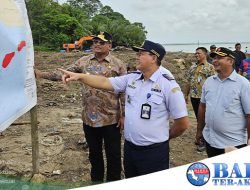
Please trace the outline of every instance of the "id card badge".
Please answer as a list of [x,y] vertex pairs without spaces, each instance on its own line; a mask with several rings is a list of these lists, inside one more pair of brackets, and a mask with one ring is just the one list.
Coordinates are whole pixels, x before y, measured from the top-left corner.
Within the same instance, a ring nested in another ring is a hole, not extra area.
[[144,119],[150,119],[151,111],[151,105],[150,105],[147,103],[143,104],[142,103],[141,112],[141,118]]

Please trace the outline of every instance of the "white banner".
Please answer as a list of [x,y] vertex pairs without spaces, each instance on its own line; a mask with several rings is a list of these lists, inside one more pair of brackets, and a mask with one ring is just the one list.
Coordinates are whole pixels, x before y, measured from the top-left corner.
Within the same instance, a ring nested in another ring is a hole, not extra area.
[[25,4],[24,0],[1,0],[0,5],[0,76],[0,132],[4,130],[12,124],[15,120],[33,107],[37,103],[36,86],[33,68],[34,62],[34,54],[32,37]]
[[215,157],[209,159],[205,159],[201,161],[170,169],[138,177],[97,185],[79,188],[76,189],[87,190],[223,190],[250,190],[250,146],[237,150]]

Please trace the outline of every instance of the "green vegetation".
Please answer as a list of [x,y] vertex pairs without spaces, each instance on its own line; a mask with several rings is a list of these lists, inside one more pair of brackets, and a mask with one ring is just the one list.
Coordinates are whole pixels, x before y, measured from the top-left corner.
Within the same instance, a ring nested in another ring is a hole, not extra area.
[[114,12],[110,6],[103,6],[99,0],[69,0],[65,3],[61,5],[55,0],[25,0],[29,17],[34,43],[36,49],[53,50],[62,49],[62,44],[67,43],[72,43],[84,36],[88,35],[95,34],[99,31],[106,31],[113,35],[114,46],[123,46],[140,45],[145,40],[147,31],[145,29],[142,23],[131,23],[121,14],[117,12]]

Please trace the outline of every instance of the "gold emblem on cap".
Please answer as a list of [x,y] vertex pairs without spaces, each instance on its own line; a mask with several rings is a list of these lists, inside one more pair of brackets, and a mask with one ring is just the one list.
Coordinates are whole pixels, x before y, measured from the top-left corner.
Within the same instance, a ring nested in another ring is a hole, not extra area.
[[100,32],[100,34],[96,36],[99,38],[105,41],[106,41],[104,34],[104,32]]
[[160,56],[159,53],[152,49],[150,51],[158,57]]

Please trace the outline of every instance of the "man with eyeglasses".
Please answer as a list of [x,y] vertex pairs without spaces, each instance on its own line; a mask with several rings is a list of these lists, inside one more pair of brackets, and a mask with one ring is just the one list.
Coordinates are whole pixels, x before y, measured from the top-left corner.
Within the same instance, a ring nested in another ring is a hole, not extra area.
[[[82,111],[83,128],[86,140],[89,147],[89,158],[91,165],[91,180],[94,182],[103,182],[105,170],[104,168],[103,147],[103,142],[104,144],[105,153],[107,160],[107,172],[106,181],[112,181],[121,179],[121,136],[120,129],[123,129],[124,117],[123,119],[124,113],[124,97],[122,101],[121,95],[111,92],[95,89],[86,85],[82,85],[82,101],[83,113]],[[106,32],[99,32],[93,39],[93,43],[91,47],[93,54],[83,57],[76,61],[76,63],[70,66],[67,70],[77,73],[82,73],[94,75],[98,75],[108,77],[114,77],[126,74],[126,65],[120,60],[110,54],[110,50],[112,47],[112,36]],[[43,78],[51,80],[61,80],[61,74],[35,71],[37,78]]]
[[[124,148],[124,163],[125,177],[129,178],[164,170],[169,168],[169,140],[179,136],[186,130],[189,124],[188,116],[184,97],[179,86],[173,78],[160,69],[161,61],[166,53],[164,47],[160,44],[145,40],[142,46],[138,47],[134,46],[133,50],[137,52],[137,60],[136,71],[126,75],[118,77],[111,77],[107,78],[102,76],[79,74],[59,69],[64,73],[62,81],[67,82],[76,80],[95,88],[108,90],[118,93],[125,92],[126,96],[125,107],[125,118],[124,135],[125,139]],[[170,116],[174,121],[171,128],[169,123]]]
[[234,67],[236,58],[236,54],[227,48],[221,47],[211,54],[213,58],[213,63],[215,70],[217,73],[206,80],[203,86],[201,100],[198,113],[198,121],[196,137],[196,141],[205,141],[207,154],[209,158],[215,156],[225,153],[227,149],[239,148],[243,147],[250,143],[250,84],[248,80],[235,72]]

